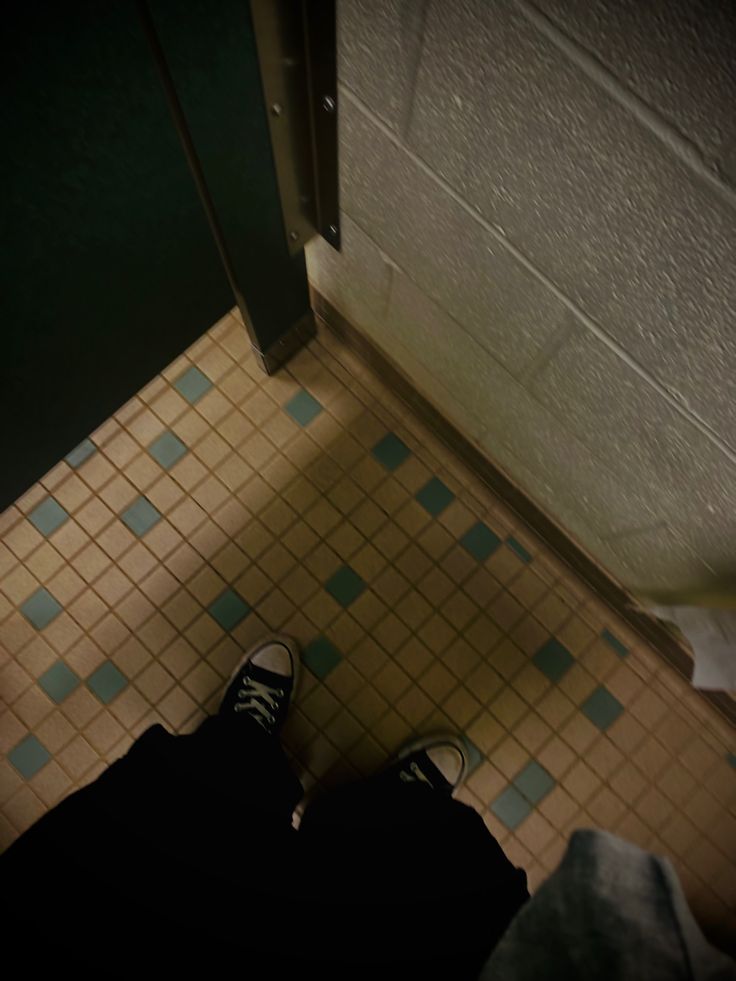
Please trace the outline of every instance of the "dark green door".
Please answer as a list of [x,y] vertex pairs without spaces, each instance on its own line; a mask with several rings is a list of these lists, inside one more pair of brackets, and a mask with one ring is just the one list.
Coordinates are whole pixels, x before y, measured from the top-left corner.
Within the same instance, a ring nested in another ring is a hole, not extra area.
[[[132,0],[58,2],[14,3],[4,25],[2,106],[4,214],[2,395],[0,508],[5,507],[236,303],[235,297],[180,140],[138,9]],[[309,311],[303,255],[290,258],[285,243],[247,0],[152,2],[150,11],[204,175],[233,271],[264,349]]]

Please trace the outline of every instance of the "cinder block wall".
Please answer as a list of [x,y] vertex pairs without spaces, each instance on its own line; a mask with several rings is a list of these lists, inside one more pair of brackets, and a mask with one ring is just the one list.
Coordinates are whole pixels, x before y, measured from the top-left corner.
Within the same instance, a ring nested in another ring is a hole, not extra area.
[[539,504],[627,586],[636,589],[701,584],[736,567],[736,5],[714,0],[355,0],[338,0],[343,248],[340,257],[319,240],[308,247],[308,267],[313,283],[339,310],[397,362],[407,375]]

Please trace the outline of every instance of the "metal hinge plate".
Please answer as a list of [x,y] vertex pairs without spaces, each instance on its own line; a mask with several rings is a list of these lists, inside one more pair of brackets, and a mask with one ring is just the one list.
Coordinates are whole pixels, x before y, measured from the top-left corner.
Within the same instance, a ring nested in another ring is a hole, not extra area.
[[338,195],[336,21],[335,0],[251,0],[251,9],[287,243],[290,253],[296,255],[314,235],[320,235],[336,249],[340,247],[339,199]]

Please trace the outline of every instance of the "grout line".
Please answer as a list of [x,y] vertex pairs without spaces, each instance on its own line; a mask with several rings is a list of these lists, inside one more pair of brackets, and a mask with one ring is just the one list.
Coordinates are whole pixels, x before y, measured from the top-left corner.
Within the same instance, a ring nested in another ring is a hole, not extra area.
[[572,317],[565,316],[558,328],[549,336],[545,340],[541,348],[524,370],[520,374],[518,379],[521,385],[525,388],[537,379],[538,377],[566,344],[580,333],[578,325]]
[[701,149],[675,125],[626,85],[596,55],[572,37],[551,17],[542,11],[530,0],[513,0],[518,11],[523,16],[573,63],[609,96],[623,107],[672,154],[715,192],[728,207],[736,209],[736,190],[709,167]]
[[[409,71],[411,75],[407,101],[400,122],[400,130],[403,137],[407,137],[413,120],[415,97],[419,73],[422,59],[428,14],[429,0],[421,0],[420,4],[415,3],[405,5],[405,13],[411,11],[411,15],[417,19],[412,33],[416,35],[416,41],[412,49],[412,57]],[[419,6],[419,13],[415,12]]]
[[383,324],[387,323],[393,297],[395,274],[396,267],[393,261],[385,262],[384,266],[387,271],[387,281],[385,293],[385,302],[383,308],[381,320]]
[[535,279],[541,283],[593,334],[675,410],[681,416],[694,426],[732,462],[736,464],[736,451],[704,420],[687,404],[684,398],[661,383],[620,344],[611,337],[570,297],[515,245],[511,242],[506,233],[487,219],[461,196],[447,181],[430,168],[428,164],[412,150],[403,144],[398,138],[354,92],[343,85],[342,95],[370,120],[392,144],[409,158],[475,221],[479,224],[529,272]]
[[[618,542],[650,532],[668,528],[668,524],[667,520],[661,520],[656,522],[628,528],[619,531],[609,535],[601,536],[601,541],[607,544]],[[675,533],[669,532],[674,538],[678,537]],[[699,557],[691,553],[695,559]],[[687,547],[683,541],[682,546]]]

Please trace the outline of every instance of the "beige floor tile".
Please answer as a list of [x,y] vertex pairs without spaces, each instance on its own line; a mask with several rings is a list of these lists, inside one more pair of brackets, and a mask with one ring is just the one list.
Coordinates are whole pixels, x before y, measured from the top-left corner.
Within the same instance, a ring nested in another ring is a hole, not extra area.
[[568,771],[562,780],[562,785],[579,804],[584,805],[588,802],[601,785],[601,781],[590,767],[582,759],[578,759]]
[[489,661],[495,670],[507,681],[513,680],[527,662],[526,655],[508,638],[503,638],[490,652],[486,650],[487,644],[487,631],[481,617],[473,625],[466,635],[480,653],[489,655]]
[[488,705],[491,712],[508,731],[513,731],[518,723],[525,717],[528,711],[528,705],[514,692],[513,688],[506,686]]
[[587,717],[580,713],[575,713],[559,730],[560,737],[580,756],[587,759],[587,753],[599,736],[599,730]]
[[457,638],[457,632],[440,613],[433,613],[417,631],[418,636],[427,647],[439,658],[443,656],[445,651],[450,647]]
[[527,614],[510,630],[510,635],[514,642],[526,655],[531,656],[537,652],[550,638],[550,634],[546,627],[539,623],[534,616]]
[[172,729],[176,732],[197,709],[197,704],[180,685],[176,685],[157,703],[157,709]]
[[[96,543],[114,562],[135,543],[135,538],[128,528],[118,520],[114,520],[100,533],[95,536]],[[149,533],[148,538],[149,548],[151,541],[151,536]]]
[[548,742],[552,735],[552,729],[536,712],[530,711],[514,729],[514,735],[529,753],[533,755]]
[[400,716],[392,708],[372,727],[371,734],[389,755],[396,753],[413,732],[409,723]]
[[[545,847],[551,844],[556,834],[555,829],[539,810],[534,810],[530,815],[515,832],[516,836],[529,851],[533,862],[536,854]],[[527,862],[528,867],[532,862]]]
[[636,751],[645,739],[647,735],[646,729],[627,713],[623,713],[611,726],[607,731],[609,737],[614,744],[624,753],[634,757]]
[[0,805],[4,805],[23,785],[23,780],[16,770],[7,762],[4,760],[0,762]]
[[30,522],[24,520],[18,522],[11,530],[5,533],[4,541],[6,545],[17,559],[24,560],[43,542],[43,538]]
[[29,781],[29,786],[48,808],[53,807],[72,787],[72,780],[56,762],[56,761],[52,760]]
[[40,585],[39,581],[24,566],[17,566],[3,579],[2,588],[4,593],[12,603],[19,605],[27,599]]
[[16,716],[31,730],[35,729],[53,710],[54,704],[46,694],[34,685],[13,701],[13,710]]
[[323,732],[341,754],[349,754],[351,749],[366,733],[365,729],[349,710],[342,708],[325,726]]
[[424,722],[433,711],[435,707],[431,699],[417,687],[413,686],[396,700],[390,700],[402,717],[414,728]]
[[505,737],[506,732],[499,722],[488,712],[482,712],[468,727],[467,732],[468,736],[481,752],[494,759],[493,753]]
[[36,680],[58,659],[56,653],[41,636],[37,635],[20,651],[17,657],[18,664]]
[[[12,838],[71,788],[89,781],[155,721],[174,731],[191,732],[218,705],[223,688],[246,648],[272,630],[286,630],[304,646],[323,634],[343,657],[322,683],[307,669],[283,737],[308,789],[377,771],[409,736],[442,728],[463,732],[482,754],[460,797],[475,809],[536,887],[558,863],[573,828],[598,825],[673,857],[697,909],[725,925],[734,897],[736,778],[725,754],[734,747],[732,729],[508,511],[338,339],[324,333],[274,378],[260,373],[236,312],[225,317],[92,436],[100,449],[75,471],[59,464],[0,519],[0,684],[14,707],[0,718],[0,749],[8,753],[31,729],[54,758],[27,783],[9,764],[0,765],[0,842]],[[82,684],[56,707],[36,682],[61,656],[83,681],[109,658],[131,683],[106,707]],[[557,783],[512,835],[488,808],[532,758],[549,772]],[[506,544],[479,564],[458,540],[479,519],[503,538],[512,534],[534,557],[527,565]],[[42,583],[65,609],[40,635],[20,613],[19,606]],[[601,684],[625,706],[622,716],[602,733],[577,708]],[[551,635],[564,644],[576,660],[559,684],[552,684],[531,659]],[[227,633],[205,610],[228,585],[241,594],[254,611]],[[50,492],[73,516],[46,541],[23,516]],[[346,610],[327,593],[323,583],[345,563],[370,587]],[[142,491],[164,517],[140,540],[127,529],[118,516]],[[170,385],[194,360],[215,385],[194,407],[187,404]],[[170,427],[190,451],[164,474],[145,449]],[[436,474],[457,497],[435,521],[413,497]],[[325,410],[305,429],[281,409],[303,386],[319,399]],[[413,453],[391,473],[370,452],[388,431],[396,433]],[[630,649],[624,660],[599,636],[605,626]]]
[[529,755],[522,745],[511,735],[506,735],[493,752],[492,757],[494,763],[501,772],[510,780],[516,777],[521,770],[529,761]]
[[601,735],[586,751],[586,761],[594,770],[601,779],[605,780],[620,767],[624,759],[624,755],[605,735]]
[[101,755],[106,753],[124,736],[124,730],[109,710],[103,709],[92,721],[85,726],[84,731],[85,737],[92,747]]
[[22,649],[33,640],[36,635],[35,630],[21,614],[14,612],[1,624],[0,640],[9,653],[17,656]]
[[0,672],[0,691],[2,691],[3,700],[8,704],[14,703],[22,694],[32,686],[34,678],[17,662],[12,660],[4,666]]
[[39,819],[47,809],[47,806],[28,785],[24,785],[16,792],[4,806],[3,810],[4,814],[18,833],[22,833]]
[[46,583],[64,566],[65,560],[57,550],[47,542],[38,547],[26,561],[26,566],[35,577],[42,583]]

